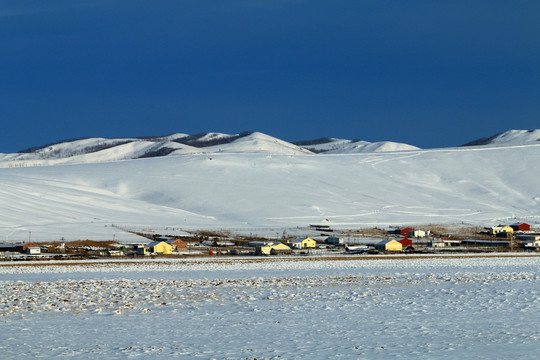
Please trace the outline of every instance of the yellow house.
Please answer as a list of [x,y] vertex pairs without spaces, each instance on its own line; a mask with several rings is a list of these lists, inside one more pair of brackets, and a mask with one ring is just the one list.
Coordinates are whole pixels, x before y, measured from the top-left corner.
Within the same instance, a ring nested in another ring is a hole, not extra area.
[[507,225],[503,226],[492,227],[489,232],[493,235],[504,232],[509,233],[513,233],[514,231],[514,230],[511,226]]
[[290,242],[291,247],[294,248],[298,249],[311,248],[315,248],[317,244],[316,245],[316,241],[308,237],[304,238],[298,238]]
[[141,255],[145,255],[149,253],[168,254],[172,254],[172,246],[163,241],[153,241],[155,242],[151,242],[145,246],[137,249],[137,253]]
[[272,243],[274,244],[270,244],[256,247],[256,254],[269,255],[273,254],[286,253],[290,253],[292,249],[288,246],[282,243]]
[[385,240],[380,242],[375,245],[375,249],[383,251],[402,251],[402,244],[399,242],[395,240]]

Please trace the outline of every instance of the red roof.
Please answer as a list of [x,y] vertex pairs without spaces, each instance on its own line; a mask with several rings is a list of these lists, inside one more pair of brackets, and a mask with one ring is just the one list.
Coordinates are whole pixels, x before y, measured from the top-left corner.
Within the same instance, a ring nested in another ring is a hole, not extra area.
[[169,245],[174,246],[177,248],[187,248],[187,243],[179,239],[176,239],[176,240],[169,242],[168,241]]
[[407,238],[403,238],[403,239],[397,241],[401,243],[404,248],[408,246],[412,246],[413,245],[413,241],[412,240]]

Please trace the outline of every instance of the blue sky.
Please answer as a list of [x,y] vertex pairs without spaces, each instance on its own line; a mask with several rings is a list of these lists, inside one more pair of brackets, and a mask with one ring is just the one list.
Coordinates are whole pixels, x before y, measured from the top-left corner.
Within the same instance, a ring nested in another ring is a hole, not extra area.
[[41,1],[5,0],[0,3],[0,108],[2,119],[0,152],[11,152],[66,139],[86,137],[125,137],[182,133],[259,131],[289,141],[313,139],[326,136],[371,141],[398,141],[426,148],[457,145],[511,129],[540,129],[540,1],[411,1],[223,0],[219,1],[53,0]]

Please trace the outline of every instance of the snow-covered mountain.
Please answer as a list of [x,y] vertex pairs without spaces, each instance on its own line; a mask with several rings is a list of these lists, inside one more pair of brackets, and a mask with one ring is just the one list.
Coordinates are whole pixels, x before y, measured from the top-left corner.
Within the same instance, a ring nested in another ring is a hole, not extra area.
[[30,149],[19,153],[9,154],[0,154],[0,167],[39,166],[62,164],[69,164],[103,162],[169,155],[173,153],[177,155],[184,154],[194,154],[201,151],[194,147],[177,142],[177,140],[189,136],[180,134],[148,139],[137,139],[133,138],[117,139],[93,138],[68,141],[39,148]]
[[361,153],[384,152],[401,151],[418,150],[419,148],[411,145],[386,141],[372,143],[370,142],[358,140],[350,140],[331,138],[324,138],[312,141],[303,141],[295,143],[304,147],[304,148],[316,153],[339,154]]
[[[99,138],[91,138],[66,141],[41,147],[34,148],[11,154],[0,154],[0,167],[13,167],[42,166],[62,164],[78,164],[104,162],[157,157],[218,153],[258,153],[296,155],[303,154],[345,154],[391,152],[416,151],[420,148],[408,144],[385,141],[371,143],[366,141],[331,138],[325,138],[291,143],[257,132],[246,132],[238,134],[209,133],[194,135],[179,133],[165,136],[134,138],[117,138],[113,139]],[[495,146],[518,145],[540,143],[540,130],[512,130],[489,138],[484,138],[471,142],[465,145],[486,146]]]
[[483,138],[475,140],[462,146],[504,146],[517,145],[540,144],[540,129],[535,130],[510,130],[503,133],[497,134],[488,138]]
[[203,148],[208,152],[233,153],[258,153],[281,154],[295,155],[304,154],[312,154],[312,152],[296,145],[258,132],[254,132],[244,136],[239,137],[233,141],[229,143],[210,146]]
[[207,153],[259,153],[296,155],[301,154],[312,154],[312,152],[296,145],[258,132],[232,135],[219,133],[209,133],[196,135],[178,134],[156,137],[107,139],[103,138],[93,138],[67,141],[42,147],[29,149],[19,153],[9,154],[0,154],[0,167],[42,166],[60,164],[71,164],[105,162],[154,157],[188,155]]

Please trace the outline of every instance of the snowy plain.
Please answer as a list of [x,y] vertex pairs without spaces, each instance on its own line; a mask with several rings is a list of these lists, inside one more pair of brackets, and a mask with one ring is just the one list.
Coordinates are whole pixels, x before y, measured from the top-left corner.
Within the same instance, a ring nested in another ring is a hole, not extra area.
[[536,359],[540,345],[540,290],[539,257],[460,257],[411,259],[385,258],[368,259],[358,256],[347,260],[309,260],[291,257],[259,259],[255,258],[209,258],[132,262],[91,262],[72,265],[21,264],[0,267],[0,332],[0,352],[5,359],[36,358],[100,358],[113,359],[136,358],[267,359],[387,359],[391,358],[416,359]]

